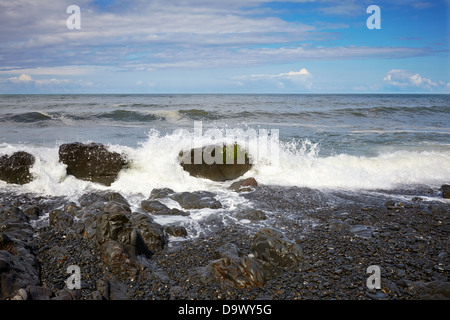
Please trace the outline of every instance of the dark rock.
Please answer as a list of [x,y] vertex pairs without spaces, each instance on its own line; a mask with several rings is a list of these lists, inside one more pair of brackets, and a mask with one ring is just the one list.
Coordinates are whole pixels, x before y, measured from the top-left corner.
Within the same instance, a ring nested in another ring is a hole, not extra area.
[[385,204],[386,207],[392,207],[396,205],[395,201],[393,200],[388,200]]
[[188,234],[186,228],[182,226],[170,225],[164,228],[166,234],[177,237],[187,237]]
[[151,251],[147,247],[143,238],[138,229],[132,227],[127,216],[121,213],[104,213],[99,216],[97,222],[96,241],[101,244],[109,240],[119,241],[127,251],[130,256],[134,258],[137,256],[142,254],[148,257],[152,255]]
[[356,236],[359,237],[363,238],[368,239],[372,237],[374,231],[375,231],[372,226],[364,225],[355,225],[350,228],[350,232]]
[[446,199],[450,199],[450,185],[446,184],[444,185],[442,185],[441,188],[442,193],[442,197]]
[[30,285],[26,287],[26,291],[30,294],[29,295],[30,300],[49,300],[53,293],[51,289],[40,286]]
[[330,221],[330,226],[331,230],[333,230],[342,233],[347,231],[350,230],[350,224],[344,221],[337,219],[333,219],[331,220]]
[[228,243],[216,249],[216,256],[219,258],[210,262],[206,267],[196,269],[194,272],[193,279],[205,284],[213,282],[218,282],[222,284],[228,284],[238,288],[249,288],[263,286],[267,276],[261,263],[257,260],[248,256],[243,256],[239,249],[233,243]]
[[101,249],[101,254],[103,263],[108,267],[111,272],[121,280],[133,279],[137,276],[139,267],[135,262],[135,260],[131,259],[121,243],[112,240],[108,240],[102,244]]
[[151,191],[149,199],[152,200],[158,199],[166,197],[171,194],[175,193],[175,191],[169,188],[156,188]]
[[197,191],[193,192],[182,192],[173,194],[171,197],[180,204],[181,207],[185,209],[204,209],[202,208],[218,209],[222,207],[221,203],[215,199],[215,194],[211,192],[203,191]]
[[168,211],[170,210],[167,206],[156,200],[145,200],[141,202],[141,207],[146,211],[151,213],[155,212]]
[[113,201],[109,201],[103,208],[102,212],[103,211],[107,213],[116,213],[125,214],[123,215],[131,214],[131,210],[130,207],[125,204]]
[[265,281],[265,277],[264,270],[258,261],[248,256],[240,258],[235,257],[231,258],[226,257],[210,262],[206,268],[207,272],[212,275],[220,282],[227,282],[232,284],[238,288],[250,288],[264,285]]
[[118,174],[127,163],[126,159],[118,153],[108,151],[104,145],[95,143],[86,144],[78,143],[62,144],[59,149],[59,161],[67,165],[66,171],[68,175],[72,175],[79,179],[98,183],[109,186],[116,180]]
[[43,210],[37,206],[35,204],[24,209],[23,211],[31,220],[35,220],[39,218],[43,213]]
[[146,211],[155,215],[175,215],[188,216],[189,214],[190,213],[186,212],[180,210],[176,208],[171,209],[157,200],[145,200],[141,202],[141,207]]
[[5,233],[0,233],[0,250],[6,250],[10,244],[12,244],[15,242]]
[[237,213],[236,216],[239,219],[247,219],[253,221],[255,221],[266,220],[267,218],[266,214],[261,210],[253,209],[246,209],[242,211]]
[[238,181],[235,182],[230,185],[229,189],[233,190],[237,192],[251,191],[254,188],[258,186],[258,184],[257,182],[253,177],[249,178]]
[[255,258],[261,261],[271,267],[280,268],[288,270],[300,270],[304,259],[301,247],[294,242],[289,240],[278,230],[271,228],[264,228],[257,232],[254,237],[251,244],[250,251],[254,254]]
[[97,219],[96,237],[98,243],[102,243],[110,239],[115,240],[118,238],[119,234],[123,232],[129,220],[126,215],[118,213],[114,214],[102,213],[104,214],[99,215]]
[[236,257],[237,258],[243,256],[242,252],[239,249],[235,244],[231,243],[227,243],[217,248],[215,252],[215,256],[217,259],[222,258],[229,258],[231,259]]
[[427,282],[417,281],[418,282],[405,281],[406,289],[409,294],[413,295],[416,299],[433,300],[450,300],[450,282],[445,282],[436,280],[431,282]]
[[[224,145],[220,146],[208,146],[201,148],[193,149],[180,153],[180,163],[184,170],[194,177],[206,178],[215,181],[220,181],[233,180],[245,174],[251,167],[250,160],[247,153],[243,148],[236,144],[229,146]],[[219,153],[216,155],[216,151]]]
[[153,251],[153,252],[161,250],[167,245],[168,241],[167,237],[162,226],[152,220],[148,215],[141,213],[133,213],[130,218],[131,225],[139,230],[145,243],[149,250]]
[[373,300],[386,300],[388,298],[386,294],[385,293],[381,291],[378,291],[374,293],[368,292],[366,293],[367,297],[368,297]]
[[33,229],[29,223],[29,217],[18,208],[4,207],[0,207],[0,245],[0,299],[4,299],[13,298],[17,293],[19,289],[24,288],[29,285],[36,285],[40,284],[39,267],[35,254],[35,247],[33,243]]
[[10,156],[5,155],[0,158],[0,180],[6,181],[7,183],[18,184],[27,184],[33,180],[32,174],[30,172],[30,168],[34,165],[35,161],[35,157],[27,152],[20,151],[16,152]]
[[69,214],[63,211],[59,210],[52,210],[49,214],[49,222],[50,226],[51,226],[57,230],[62,231],[66,230],[67,229],[73,225],[74,221],[73,217]]

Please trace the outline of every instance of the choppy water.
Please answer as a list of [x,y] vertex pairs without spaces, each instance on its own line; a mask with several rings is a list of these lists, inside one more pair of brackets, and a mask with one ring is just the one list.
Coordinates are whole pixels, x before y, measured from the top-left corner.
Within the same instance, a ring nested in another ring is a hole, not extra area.
[[[250,155],[256,159],[253,168],[245,175],[254,177],[262,184],[346,190],[392,189],[417,185],[425,185],[435,188],[450,181],[450,95],[1,95],[0,100],[0,156],[22,150],[32,153],[37,159],[32,170],[36,180],[24,186],[12,186],[0,181],[0,191],[29,192],[47,195],[77,197],[87,190],[108,188],[66,176],[64,166],[57,161],[59,144],[70,142],[97,142],[107,144],[112,150],[124,153],[133,160],[133,167],[122,171],[118,179],[109,189],[120,192],[137,203],[149,194],[153,188],[168,187],[178,191],[213,190],[231,209],[239,201],[245,201],[225,190],[228,183],[218,183],[192,177],[183,171],[177,160],[178,152],[192,147],[192,141],[205,145],[227,139],[227,130],[241,129],[231,139],[250,147]],[[202,135],[199,139],[194,132],[195,124],[201,124]],[[268,153],[261,152],[262,145],[278,152]]]

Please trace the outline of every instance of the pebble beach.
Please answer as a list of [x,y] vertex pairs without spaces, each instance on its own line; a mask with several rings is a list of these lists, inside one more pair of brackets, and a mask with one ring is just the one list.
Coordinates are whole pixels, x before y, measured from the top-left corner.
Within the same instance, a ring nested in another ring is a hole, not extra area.
[[[123,247],[110,254],[95,238],[87,237],[79,212],[93,207],[90,203],[69,204],[62,198],[49,198],[24,195],[1,194],[1,244],[0,269],[2,273],[1,299],[49,300],[253,300],[441,300],[450,298],[449,220],[448,201],[439,198],[439,191],[426,188],[391,192],[391,196],[377,196],[377,192],[356,194],[333,191],[328,192],[305,188],[289,188],[260,185],[239,195],[257,204],[257,214],[246,212],[246,218],[242,220],[242,214],[230,213],[230,218],[207,221],[209,231],[194,238],[167,235],[166,244],[149,256],[139,255],[133,257]],[[278,248],[279,260],[285,255],[293,255],[299,261],[269,265],[255,248],[255,235],[262,230],[277,230],[281,236],[280,244],[289,249]],[[66,269],[70,265],[79,265],[81,272],[80,289],[68,290],[66,281],[69,276]],[[369,289],[367,268],[374,265],[380,267],[381,289]],[[65,226],[52,222],[48,213],[57,210],[74,219]],[[238,267],[243,258],[251,259],[254,264],[243,268]],[[237,273],[243,280],[239,283],[228,276]],[[119,255],[127,255],[124,259],[113,260]],[[101,208],[97,200],[95,207]]]

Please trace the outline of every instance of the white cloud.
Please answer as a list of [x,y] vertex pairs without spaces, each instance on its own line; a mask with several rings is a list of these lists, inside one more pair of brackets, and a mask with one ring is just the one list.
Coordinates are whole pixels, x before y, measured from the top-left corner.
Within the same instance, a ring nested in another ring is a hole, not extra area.
[[8,80],[12,81],[13,82],[30,82],[32,81],[32,77],[30,75],[22,73],[22,74],[19,75],[21,76],[8,78]]
[[389,71],[385,77],[384,76],[384,81],[389,84],[393,86],[401,88],[414,87],[429,89],[437,88],[441,86],[443,82],[435,82],[428,78],[424,77],[419,74],[411,72],[407,70],[395,69]]
[[298,77],[310,77],[311,75],[307,69],[303,68],[298,71],[290,71],[287,73],[282,73],[275,75],[266,75],[262,74],[256,75],[252,75],[242,76],[238,78],[248,78],[259,79],[257,78],[264,79],[294,79]]
[[313,85],[312,80],[312,74],[305,68],[303,68],[298,71],[290,71],[286,73],[272,74],[264,74],[246,75],[234,77],[233,76],[232,80],[237,81],[238,86],[243,86],[257,82],[260,84],[264,82],[269,85],[271,84],[280,88],[290,88],[295,87],[302,88],[311,89]]

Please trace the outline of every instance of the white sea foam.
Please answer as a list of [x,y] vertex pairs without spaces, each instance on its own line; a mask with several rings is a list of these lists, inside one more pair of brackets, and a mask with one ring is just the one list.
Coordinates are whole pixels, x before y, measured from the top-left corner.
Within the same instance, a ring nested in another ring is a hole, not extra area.
[[[276,155],[276,159],[269,154],[260,154],[252,168],[243,177],[255,177],[260,184],[317,188],[370,189],[391,189],[406,185],[440,185],[450,181],[450,150],[434,151],[389,150],[372,157],[343,154],[321,157],[318,145],[306,140],[294,142],[279,142],[279,150]],[[177,192],[185,191],[206,190],[222,193],[231,182],[216,182],[191,176],[180,166],[178,157],[180,151],[187,150],[192,147],[192,132],[181,130],[171,134],[161,135],[156,131],[151,132],[145,142],[135,148],[118,145],[110,145],[108,149],[124,154],[131,162],[130,167],[121,171],[116,181],[109,188],[98,184],[84,181],[66,175],[65,165],[58,161],[58,147],[40,147],[21,145],[0,144],[0,154],[9,154],[21,150],[31,153],[37,158],[35,164],[31,169],[34,179],[31,183],[21,186],[15,186],[0,182],[0,190],[7,191],[27,192],[45,195],[77,197],[90,189],[99,190],[114,190],[130,197],[148,196],[153,188],[170,188]],[[255,141],[242,140],[237,136],[236,141],[249,147],[250,156],[254,158]],[[218,142],[210,137],[202,137],[201,145],[205,145]],[[266,140],[273,144],[277,141]]]

